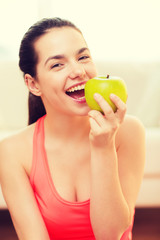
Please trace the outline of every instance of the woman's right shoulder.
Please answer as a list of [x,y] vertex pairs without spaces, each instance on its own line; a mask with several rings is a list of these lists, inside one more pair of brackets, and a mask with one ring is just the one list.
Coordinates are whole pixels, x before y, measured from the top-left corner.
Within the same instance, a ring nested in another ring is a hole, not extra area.
[[33,125],[28,126],[21,130],[20,130],[13,134],[5,138],[0,141],[0,165],[7,164],[7,163],[11,165],[12,161],[21,161],[21,164],[23,164],[23,160],[25,159],[27,155],[29,156],[32,149],[33,136],[34,132],[35,124],[31,124]]
[[4,138],[0,141],[0,146],[1,150],[5,149],[7,146],[7,148],[10,147],[10,149],[16,149],[22,147],[22,148],[26,146],[27,143],[32,140],[35,126],[35,124],[31,124],[33,125],[30,125],[22,129],[16,131],[12,134]]

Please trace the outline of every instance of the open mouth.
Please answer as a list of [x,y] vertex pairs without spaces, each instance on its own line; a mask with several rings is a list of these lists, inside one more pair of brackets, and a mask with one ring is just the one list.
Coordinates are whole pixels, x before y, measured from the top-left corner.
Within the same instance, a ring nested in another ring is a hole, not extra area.
[[85,98],[84,90],[85,84],[81,84],[83,85],[79,85],[69,88],[66,92],[67,95],[76,100],[84,100]]

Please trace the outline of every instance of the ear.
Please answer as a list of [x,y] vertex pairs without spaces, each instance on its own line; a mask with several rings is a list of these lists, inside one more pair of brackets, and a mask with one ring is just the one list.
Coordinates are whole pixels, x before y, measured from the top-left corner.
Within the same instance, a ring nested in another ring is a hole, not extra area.
[[34,78],[29,74],[25,74],[24,80],[25,78],[25,83],[29,90],[32,94],[37,96],[41,96],[41,94],[40,87],[38,83],[35,79],[36,78]]

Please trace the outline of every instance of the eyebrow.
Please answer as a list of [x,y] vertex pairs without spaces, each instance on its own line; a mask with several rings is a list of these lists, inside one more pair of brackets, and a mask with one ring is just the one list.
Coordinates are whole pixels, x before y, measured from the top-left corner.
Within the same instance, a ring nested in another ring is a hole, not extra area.
[[48,61],[55,59],[62,59],[66,57],[63,55],[54,55],[56,56],[51,56],[48,58],[46,59],[48,60],[46,60],[44,65],[46,65]]
[[87,50],[89,51],[90,50],[86,47],[80,49],[79,50],[77,53],[78,54],[80,54]]
[[[48,61],[55,59],[64,59],[65,57],[65,55],[63,54],[58,54],[60,55],[51,56],[46,59],[48,60],[46,60],[44,65],[46,65]],[[83,48],[82,48],[77,51],[77,55],[82,53],[87,50],[89,51],[90,50],[86,47],[85,47]]]

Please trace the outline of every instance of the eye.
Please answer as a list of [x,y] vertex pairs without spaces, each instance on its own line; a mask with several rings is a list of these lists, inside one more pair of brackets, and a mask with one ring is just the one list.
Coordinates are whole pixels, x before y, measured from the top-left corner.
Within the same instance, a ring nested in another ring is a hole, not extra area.
[[85,56],[82,56],[78,59],[79,61],[88,59],[90,57],[87,55],[83,55]]
[[51,69],[55,68],[59,68],[63,66],[63,64],[59,63],[53,65],[52,64]]

